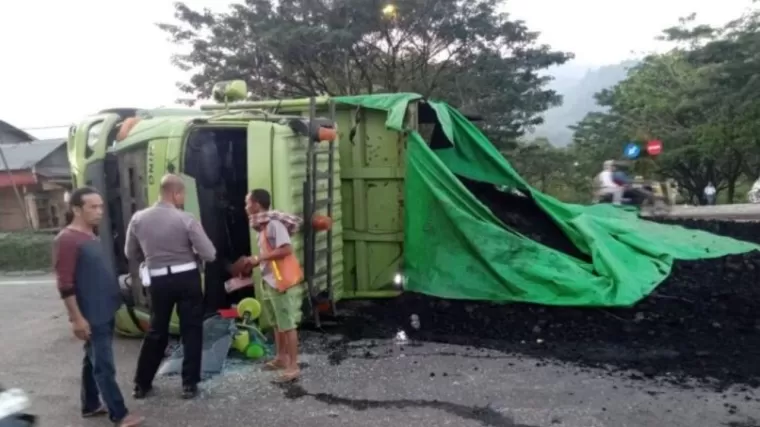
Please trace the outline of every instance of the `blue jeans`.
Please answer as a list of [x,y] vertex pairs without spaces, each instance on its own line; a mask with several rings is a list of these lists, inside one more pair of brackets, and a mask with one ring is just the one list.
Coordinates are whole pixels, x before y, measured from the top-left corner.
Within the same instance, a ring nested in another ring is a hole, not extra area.
[[83,360],[82,375],[81,400],[83,413],[93,412],[100,408],[102,400],[108,410],[111,421],[116,422],[120,421],[127,416],[128,412],[121,392],[116,380],[116,372],[113,351],[114,321],[105,324],[91,325],[91,336],[89,341],[84,344],[85,356]]

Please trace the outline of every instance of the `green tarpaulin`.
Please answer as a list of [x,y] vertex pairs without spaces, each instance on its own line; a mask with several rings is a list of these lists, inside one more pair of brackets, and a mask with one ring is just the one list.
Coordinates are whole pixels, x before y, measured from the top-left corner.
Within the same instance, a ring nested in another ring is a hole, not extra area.
[[[478,128],[455,109],[442,102],[427,101],[453,148],[431,149],[416,131],[410,130],[407,149],[405,192],[404,268],[408,290],[443,298],[500,301],[516,301],[555,305],[594,306],[630,306],[646,296],[669,275],[674,259],[694,260],[748,252],[760,248],[752,244],[703,232],[641,220],[633,213],[607,205],[586,206],[563,203],[532,188],[509,164]],[[530,240],[504,224],[464,186],[455,175],[478,181],[516,188],[530,194],[543,211],[547,213],[574,244],[593,261],[588,263]],[[341,97],[335,101],[388,112],[387,127],[403,131],[404,116],[409,102],[420,99],[419,94],[399,94]]]

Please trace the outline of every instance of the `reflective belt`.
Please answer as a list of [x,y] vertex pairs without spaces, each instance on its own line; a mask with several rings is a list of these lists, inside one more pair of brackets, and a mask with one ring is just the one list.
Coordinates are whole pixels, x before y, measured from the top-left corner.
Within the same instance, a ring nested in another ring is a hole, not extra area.
[[197,262],[190,262],[188,263],[165,267],[153,269],[149,269],[150,277],[158,277],[190,271],[194,270],[198,268]]

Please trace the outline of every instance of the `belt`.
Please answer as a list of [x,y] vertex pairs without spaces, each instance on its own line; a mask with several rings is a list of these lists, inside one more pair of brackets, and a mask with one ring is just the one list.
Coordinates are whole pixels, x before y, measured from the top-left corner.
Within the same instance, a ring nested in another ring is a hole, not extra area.
[[198,268],[197,262],[190,262],[188,263],[153,269],[149,269],[150,277],[156,277],[165,276],[171,274],[175,274],[194,270]]

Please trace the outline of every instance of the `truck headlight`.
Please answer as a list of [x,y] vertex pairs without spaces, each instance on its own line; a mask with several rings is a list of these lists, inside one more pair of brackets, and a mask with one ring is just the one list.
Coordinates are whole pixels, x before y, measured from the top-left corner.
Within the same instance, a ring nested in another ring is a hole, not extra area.
[[395,273],[395,274],[393,278],[393,282],[394,286],[398,289],[403,289],[405,284],[405,278],[403,274],[399,272]]

